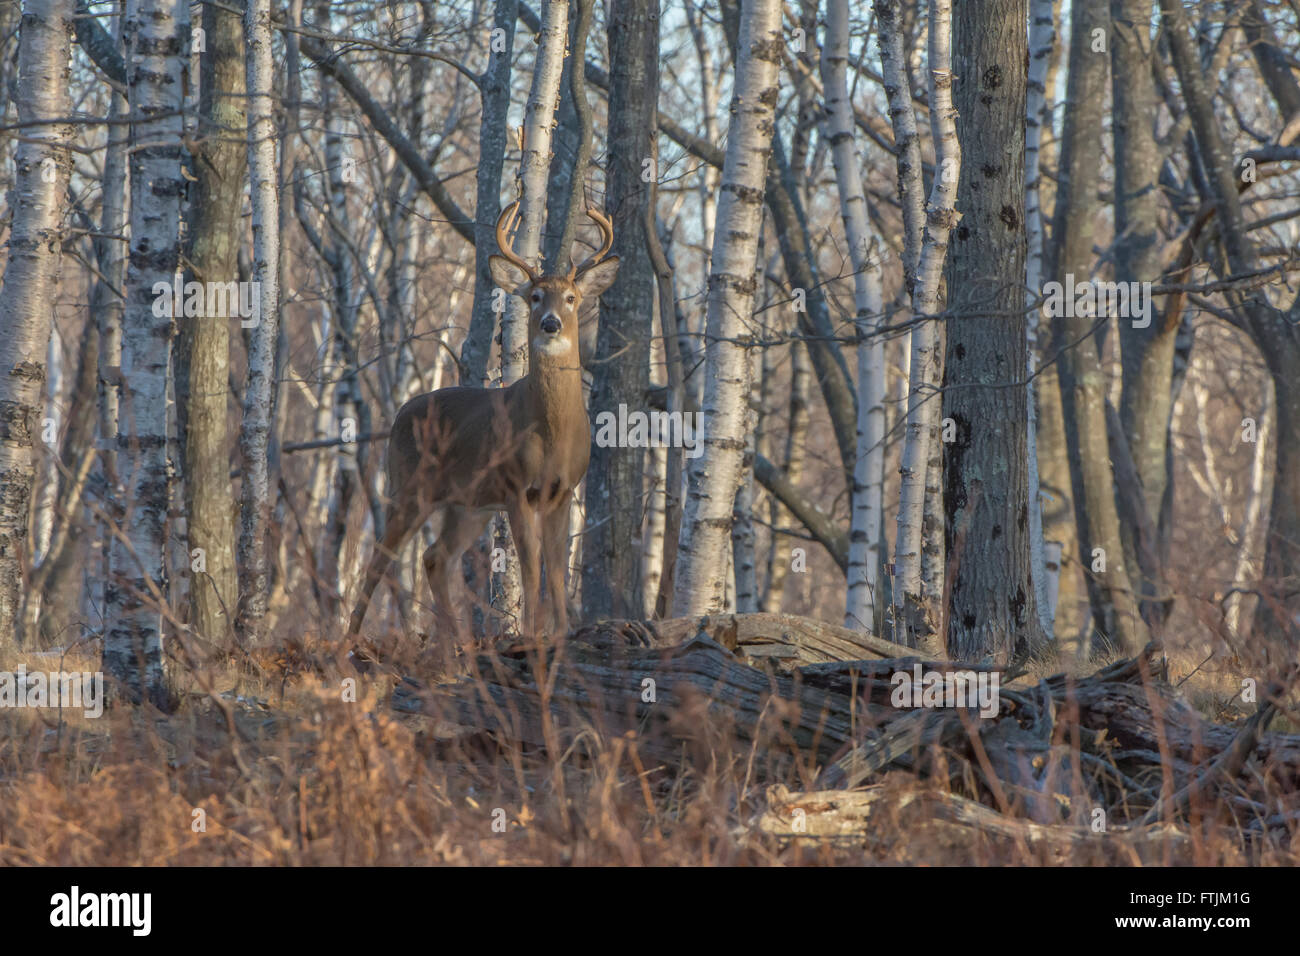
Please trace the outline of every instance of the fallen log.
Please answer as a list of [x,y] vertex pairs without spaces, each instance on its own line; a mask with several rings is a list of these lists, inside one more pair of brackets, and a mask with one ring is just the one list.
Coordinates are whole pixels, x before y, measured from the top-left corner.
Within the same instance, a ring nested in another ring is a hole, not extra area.
[[987,860],[990,847],[1016,854],[1018,861],[1053,864],[1099,862],[1120,858],[1146,865],[1165,864],[1186,858],[1192,842],[1189,833],[1166,823],[1108,833],[1081,826],[1046,825],[1001,814],[978,802],[950,793],[915,787],[876,785],[860,790],[793,792],[780,784],[767,788],[767,807],[756,822],[756,830],[782,843],[828,843],[845,848],[864,845],[885,851],[893,850],[899,833],[907,833],[907,862],[963,863],[972,860]]
[[[894,689],[916,682],[914,668],[937,675],[993,676],[994,668],[921,660],[906,648],[828,624],[786,615],[752,614],[657,622],[609,621],[591,625],[541,649],[522,644],[470,657],[459,680],[428,684],[405,678],[393,694],[395,709],[438,718],[452,741],[460,734],[500,746],[567,754],[583,749],[583,741],[625,738],[664,769],[730,752],[753,763],[755,782],[788,783],[791,766],[818,768],[816,790],[843,793],[898,769],[929,777],[971,804],[947,802],[938,814],[948,826],[969,827],[1078,850],[1087,821],[1103,810],[1110,826],[1142,831],[1133,844],[1169,836],[1151,825],[1185,816],[1255,818],[1258,831],[1276,839],[1279,823],[1300,810],[1300,736],[1262,732],[1262,718],[1243,731],[1210,723],[1181,701],[1161,675],[1159,644],[1083,678],[1060,673],[1031,685],[1000,686],[996,707],[983,713],[971,706],[919,706],[923,698],[899,707]],[[1041,834],[1032,826],[1075,827],[1075,831]]]

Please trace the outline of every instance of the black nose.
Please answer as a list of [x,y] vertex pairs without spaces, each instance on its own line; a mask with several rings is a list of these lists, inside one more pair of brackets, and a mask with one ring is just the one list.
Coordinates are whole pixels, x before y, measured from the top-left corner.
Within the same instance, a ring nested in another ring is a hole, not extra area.
[[559,332],[561,328],[561,323],[554,315],[547,315],[542,318],[540,322],[540,327],[542,331],[548,334],[555,334]]

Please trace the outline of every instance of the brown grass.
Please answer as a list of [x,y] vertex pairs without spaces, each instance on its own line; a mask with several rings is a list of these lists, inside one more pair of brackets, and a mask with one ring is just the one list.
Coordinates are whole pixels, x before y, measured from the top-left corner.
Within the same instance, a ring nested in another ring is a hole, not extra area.
[[[562,752],[550,755],[456,730],[430,718],[399,716],[389,709],[390,676],[358,679],[357,702],[343,702],[342,681],[352,675],[309,642],[261,659],[259,675],[208,660],[201,686],[179,661],[172,661],[179,703],[170,716],[147,708],[113,707],[99,720],[27,710],[0,711],[0,865],[539,865],[990,864],[1059,862],[1024,842],[985,834],[956,841],[912,810],[893,814],[894,825],[847,841],[786,840],[758,832],[771,783],[807,791],[810,781],[806,757],[790,753],[759,760],[730,744],[725,727],[709,728],[703,707],[685,720],[698,731],[675,763],[646,761],[639,740],[580,732]],[[1186,831],[1189,838],[1166,862],[1217,865],[1298,862],[1285,845],[1250,849],[1237,834],[1204,823]],[[940,778],[891,771],[880,785],[896,795],[941,792]],[[1076,854],[1073,862],[1124,864],[1138,859],[1121,840]],[[96,670],[94,659],[68,659],[63,668]],[[57,667],[47,658],[27,658],[28,669]]]

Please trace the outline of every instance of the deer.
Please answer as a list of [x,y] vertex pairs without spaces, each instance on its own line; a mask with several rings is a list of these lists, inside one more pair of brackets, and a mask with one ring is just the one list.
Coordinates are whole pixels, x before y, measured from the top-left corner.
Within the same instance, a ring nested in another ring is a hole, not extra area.
[[[523,588],[522,635],[536,636],[539,616],[558,633],[567,633],[568,619],[565,578],[568,562],[568,523],[571,495],[586,473],[590,455],[590,426],[584,399],[579,347],[579,308],[585,300],[599,297],[615,281],[619,257],[607,257],[613,243],[613,223],[595,207],[587,207],[586,214],[601,230],[603,243],[594,254],[565,272],[543,274],[513,250],[511,237],[518,217],[518,200],[501,213],[494,232],[500,255],[489,256],[490,274],[496,286],[528,303],[528,374],[506,388],[460,386],[444,388],[409,399],[398,411],[389,434],[385,462],[389,495],[383,532],[370,559],[348,629],[349,644],[358,635],[375,588],[406,541],[433,516],[442,518],[435,542],[422,555],[437,623],[453,635],[458,624],[450,600],[451,579],[466,548],[478,539],[495,513],[505,511],[518,556]],[[546,569],[546,608],[542,607],[541,574]]]

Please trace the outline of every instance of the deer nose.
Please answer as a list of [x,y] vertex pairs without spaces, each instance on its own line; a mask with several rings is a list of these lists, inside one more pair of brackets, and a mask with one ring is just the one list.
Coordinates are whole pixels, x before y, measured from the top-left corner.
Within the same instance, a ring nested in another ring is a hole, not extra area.
[[558,333],[561,328],[560,320],[553,314],[548,313],[542,317],[539,323],[540,329],[545,333],[553,335]]

